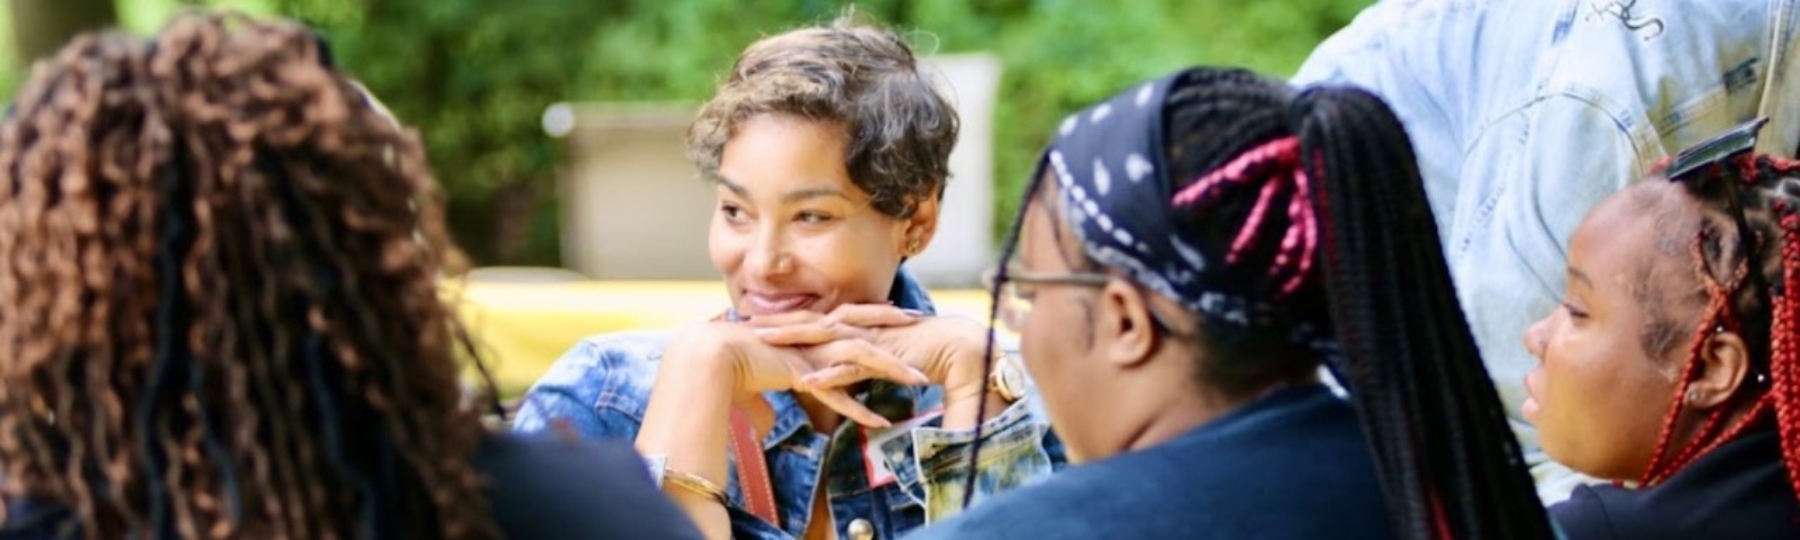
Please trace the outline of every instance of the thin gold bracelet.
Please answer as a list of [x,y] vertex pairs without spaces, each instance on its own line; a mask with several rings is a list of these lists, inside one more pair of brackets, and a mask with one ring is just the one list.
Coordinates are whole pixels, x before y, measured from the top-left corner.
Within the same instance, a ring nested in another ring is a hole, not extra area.
[[678,487],[713,500],[722,505],[727,505],[727,495],[723,488],[701,476],[671,468],[665,466],[663,472],[663,481],[667,484]]

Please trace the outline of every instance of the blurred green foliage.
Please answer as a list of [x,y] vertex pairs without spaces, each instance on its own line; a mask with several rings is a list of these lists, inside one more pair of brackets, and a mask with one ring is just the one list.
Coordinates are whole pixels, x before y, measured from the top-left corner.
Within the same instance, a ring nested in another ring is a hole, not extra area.
[[[1139,0],[1105,3],[1088,0],[868,0],[855,3],[859,12],[905,33],[921,54],[990,51],[1002,59],[1005,71],[995,114],[995,175],[1000,206],[996,216],[998,232],[1016,209],[1016,197],[1050,132],[1063,115],[1145,79],[1193,64],[1239,65],[1285,78],[1317,43],[1349,21],[1369,0]],[[634,2],[594,28],[593,44],[576,98],[604,100],[704,100],[740,50],[759,37],[802,25],[830,22],[847,2],[815,0],[682,0],[663,2]]]
[[[423,129],[439,178],[452,196],[452,227],[480,262],[554,264],[557,258],[554,178],[560,148],[540,128],[543,108],[558,101],[703,101],[740,50],[757,38],[801,25],[830,22],[848,2],[831,0],[222,0],[209,3],[297,18],[324,30],[344,67],[359,76],[405,120]],[[864,17],[903,31],[922,54],[988,51],[1002,59],[1005,71],[994,123],[1000,221],[1010,217],[1018,190],[1055,123],[1065,114],[1141,80],[1192,64],[1239,65],[1281,77],[1291,73],[1315,44],[1346,23],[1371,0],[1139,0],[1108,2],[1089,0],[864,0],[855,4]],[[140,30],[153,30],[179,0],[121,0],[121,19]]]

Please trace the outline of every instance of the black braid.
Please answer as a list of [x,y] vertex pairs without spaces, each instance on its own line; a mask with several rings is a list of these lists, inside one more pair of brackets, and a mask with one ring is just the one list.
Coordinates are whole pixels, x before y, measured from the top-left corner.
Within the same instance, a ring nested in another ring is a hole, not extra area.
[[1321,88],[1304,92],[1291,106],[1307,173],[1320,181],[1314,200],[1322,211],[1324,275],[1349,385],[1387,493],[1390,510],[1402,532],[1411,538],[1551,538],[1550,528],[1498,398],[1458,304],[1412,152],[1401,124],[1377,97],[1357,89]]
[[[983,363],[982,381],[989,380],[992,375],[992,360],[995,356],[996,345],[994,331],[1001,304],[1001,291],[1006,279],[1007,268],[1005,262],[1011,260],[1016,253],[1026,215],[1044,179],[1044,172],[1039,172],[1029,180],[1023,193],[1024,200],[1009,227],[999,258],[1002,263],[996,269],[994,279],[989,285],[990,309],[988,315],[988,329],[983,357],[990,360]],[[967,469],[969,473],[965,481],[962,508],[966,510],[972,501],[975,490],[981,444],[972,444]],[[987,399],[978,402],[976,419],[987,419]],[[981,441],[984,422],[977,422],[972,440]]]

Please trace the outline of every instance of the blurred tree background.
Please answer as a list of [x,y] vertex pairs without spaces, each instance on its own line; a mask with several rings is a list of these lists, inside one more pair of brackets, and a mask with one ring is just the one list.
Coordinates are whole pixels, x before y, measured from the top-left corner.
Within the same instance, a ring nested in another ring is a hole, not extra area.
[[[116,25],[141,33],[152,32],[185,5],[204,5],[299,19],[325,32],[342,66],[359,77],[407,122],[422,128],[438,176],[451,198],[452,230],[480,264],[558,265],[556,174],[560,148],[540,127],[544,108],[560,101],[703,101],[738,52],[756,38],[805,24],[827,22],[841,12],[846,0],[159,0],[8,0],[0,29],[13,35],[0,43],[0,87],[9,95],[33,57],[52,50],[76,30]],[[1105,3],[1089,0],[865,0],[854,3],[865,17],[903,31],[922,54],[989,50],[1005,63],[995,123],[998,220],[1007,219],[1039,149],[1061,116],[1137,81],[1191,64],[1240,65],[1273,75],[1289,76],[1315,44],[1346,23],[1372,0],[1139,0]]]

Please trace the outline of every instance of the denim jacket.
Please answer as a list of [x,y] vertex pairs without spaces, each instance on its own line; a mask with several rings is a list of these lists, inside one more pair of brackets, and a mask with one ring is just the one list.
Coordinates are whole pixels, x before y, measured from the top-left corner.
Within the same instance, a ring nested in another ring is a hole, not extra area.
[[1523,344],[1524,329],[1556,308],[1563,290],[1568,240],[1590,208],[1611,193],[1645,176],[1656,161],[1738,124],[1762,114],[1771,118],[1757,149],[1791,156],[1800,137],[1800,97],[1793,94],[1800,68],[1796,0],[1382,0],[1322,44],[1304,64],[1293,82],[1353,84],[1379,93],[1400,116],[1414,146],[1452,274],[1475,337],[1548,502],[1562,499],[1573,485],[1572,475],[1539,453],[1534,430],[1522,420],[1523,377],[1536,363]]
[[[835,528],[841,538],[890,538],[960,511],[973,433],[944,430],[927,414],[941,408],[942,389],[875,383],[859,399],[889,418],[919,418],[919,424],[897,421],[891,437],[869,432],[849,422],[830,435],[813,429],[792,392],[768,392],[763,395],[775,412],[775,423],[762,440],[782,524],[767,524],[750,513],[734,473],[726,489],[733,536],[740,539],[785,539],[802,537],[808,525],[816,481],[824,481]],[[517,432],[542,431],[561,421],[582,437],[635,440],[669,332],[638,331],[599,335],[583,341],[557,361],[526,395],[512,425]],[[976,503],[987,495],[1044,479],[1065,461],[1062,448],[1030,395],[983,423]],[[935,309],[923,288],[903,270],[897,278],[891,298],[897,306],[929,312]],[[871,437],[883,440],[878,449],[864,446]]]

